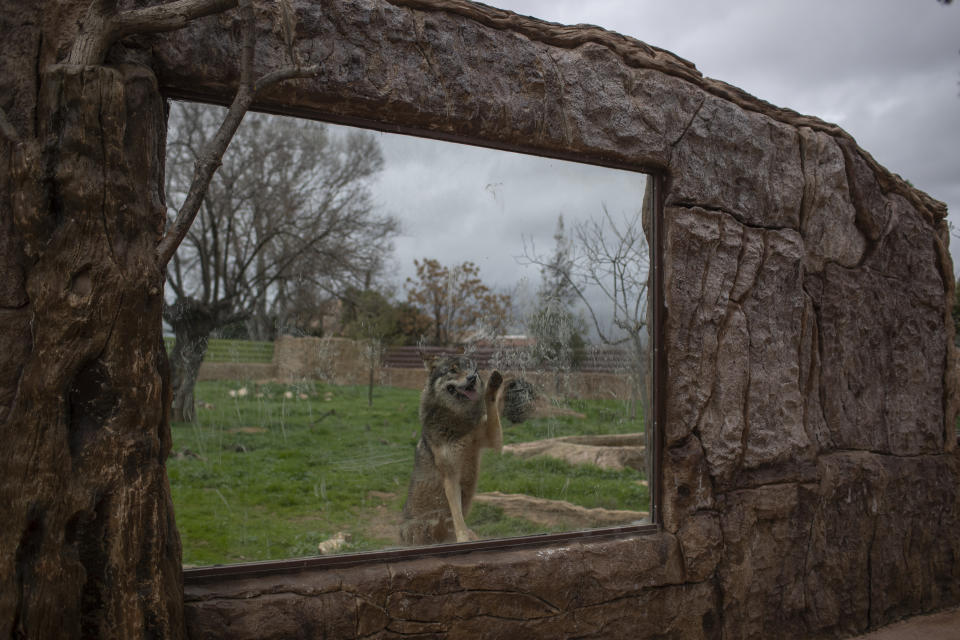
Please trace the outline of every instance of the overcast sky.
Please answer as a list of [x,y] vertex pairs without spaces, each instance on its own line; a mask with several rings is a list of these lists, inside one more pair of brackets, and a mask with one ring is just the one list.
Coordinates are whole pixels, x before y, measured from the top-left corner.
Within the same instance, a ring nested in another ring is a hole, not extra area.
[[[629,35],[691,61],[706,76],[729,82],[760,98],[840,125],[880,162],[932,196],[947,203],[953,221],[960,227],[960,10],[960,6],[944,6],[933,0],[808,0],[801,2],[758,0],[594,0],[495,0],[491,5],[564,24],[590,23]],[[639,210],[644,177],[633,174],[379,133],[387,166],[375,188],[381,207],[403,219],[404,233],[397,241],[393,277],[399,291],[404,277],[413,273],[413,258],[433,257],[450,266],[470,259],[480,265],[483,277],[491,284],[506,290],[525,278],[536,287],[537,270],[519,266],[513,258],[522,253],[522,238],[535,238],[538,248],[549,253],[557,215],[563,213],[569,225],[579,218],[597,215],[603,204],[616,213]],[[960,263],[960,239],[953,239],[954,261]]]
[[[949,206],[951,220],[960,227],[960,15],[960,5],[943,6],[935,0],[670,0],[500,0],[489,3],[515,12],[565,24],[590,23],[616,31],[670,51],[694,63],[704,75],[731,83],[764,100],[839,124],[882,164]],[[960,239],[954,239],[953,256],[958,263]]]
[[415,274],[414,259],[434,258],[449,267],[468,261],[478,264],[482,280],[497,291],[521,293],[535,291],[539,283],[539,267],[529,266],[523,256],[551,255],[556,244],[554,237],[559,217],[563,216],[568,238],[576,224],[602,216],[605,208],[616,221],[634,217],[640,212],[646,179],[644,174],[418,138],[378,133],[385,159],[384,170],[374,184],[374,193],[381,210],[398,216],[403,231],[397,239],[390,275],[400,295],[404,279]]

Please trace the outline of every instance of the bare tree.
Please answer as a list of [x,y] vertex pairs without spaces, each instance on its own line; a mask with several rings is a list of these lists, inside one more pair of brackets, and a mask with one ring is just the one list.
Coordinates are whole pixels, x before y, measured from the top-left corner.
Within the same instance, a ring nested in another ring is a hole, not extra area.
[[[376,214],[368,183],[382,167],[382,154],[373,134],[353,131],[345,136],[332,136],[325,125],[250,113],[237,133],[209,187],[196,221],[168,267],[168,282],[173,299],[164,313],[176,336],[172,355],[175,420],[193,419],[193,388],[211,331],[248,320],[254,338],[274,339],[278,322],[282,325],[294,301],[318,290],[332,296],[363,283],[381,271],[398,226],[394,218]],[[168,200],[173,203],[183,200],[189,192],[191,168],[214,133],[220,109],[196,104],[179,104],[172,108],[168,152]]]
[[[531,353],[534,363],[542,368],[551,369],[558,373],[573,368],[582,358],[584,345],[585,321],[575,308],[580,301],[572,282],[572,273],[575,266],[573,240],[566,233],[563,216],[559,215],[554,236],[554,251],[541,268],[542,281],[538,291],[536,308],[526,319],[527,331],[536,341]],[[558,374],[557,380],[558,390],[560,378]]]
[[573,260],[574,252],[573,239],[566,234],[563,216],[559,215],[554,236],[554,250],[541,267],[541,283],[537,293],[536,307],[525,319],[526,331],[535,341],[528,351],[532,364],[542,369],[552,371],[554,376],[554,393],[564,396],[567,374],[581,362],[584,356],[586,325],[583,317],[576,308],[580,301],[572,283],[571,275],[575,265]]
[[557,282],[570,290],[586,309],[590,323],[602,343],[614,346],[626,346],[630,355],[633,395],[631,399],[631,415],[635,417],[637,403],[646,380],[648,365],[647,311],[649,266],[649,250],[640,215],[626,216],[616,220],[603,205],[601,215],[576,224],[568,254],[559,262],[556,257],[539,255],[531,241],[524,239],[524,255],[519,262],[540,266],[547,282]]
[[384,294],[369,287],[369,282],[363,291],[349,291],[342,315],[344,334],[352,338],[362,345],[363,353],[363,361],[366,366],[368,375],[368,406],[373,406],[373,393],[377,371],[381,366],[387,345],[396,339],[399,322],[397,313]]

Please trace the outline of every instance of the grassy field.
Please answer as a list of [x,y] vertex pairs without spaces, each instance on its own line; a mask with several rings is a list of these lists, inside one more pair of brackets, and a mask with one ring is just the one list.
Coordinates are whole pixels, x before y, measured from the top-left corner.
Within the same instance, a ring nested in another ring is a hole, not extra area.
[[[172,424],[174,448],[168,467],[185,565],[204,565],[317,555],[317,544],[343,531],[351,535],[343,552],[382,549],[396,545],[396,529],[405,496],[419,429],[417,415],[418,391],[377,387],[372,408],[367,406],[366,387],[337,387],[318,384],[244,386],[236,382],[202,382],[197,385],[198,421]],[[587,507],[646,510],[649,499],[642,474],[634,470],[610,471],[587,465],[574,466],[550,458],[521,459],[488,451],[484,456],[479,490],[518,493],[564,500]],[[505,429],[505,443],[584,433],[626,433],[642,431],[642,421],[626,419],[624,405],[613,401],[573,401],[571,408],[588,416],[531,420]],[[476,504],[467,522],[483,538],[546,532],[545,527],[517,518],[507,518],[498,508]]]

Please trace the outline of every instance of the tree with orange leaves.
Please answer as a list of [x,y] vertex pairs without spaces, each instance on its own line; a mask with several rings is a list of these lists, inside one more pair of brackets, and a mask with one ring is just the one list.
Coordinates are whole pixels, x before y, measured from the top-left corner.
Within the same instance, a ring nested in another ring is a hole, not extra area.
[[451,345],[465,341],[471,332],[497,335],[503,332],[509,320],[512,301],[510,295],[493,292],[480,278],[478,265],[470,261],[451,267],[446,266],[434,259],[413,260],[417,271],[416,278],[408,278],[405,285],[409,303],[422,311],[431,321],[429,342],[435,345]]

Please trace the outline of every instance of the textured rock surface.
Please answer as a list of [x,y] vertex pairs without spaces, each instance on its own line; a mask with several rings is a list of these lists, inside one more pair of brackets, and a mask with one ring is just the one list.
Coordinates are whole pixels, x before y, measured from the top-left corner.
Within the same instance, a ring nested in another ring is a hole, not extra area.
[[[688,64],[652,47],[598,29],[560,27],[453,0],[331,1],[303,26],[305,51],[331,51],[319,80],[276,91],[263,101],[271,108],[404,130],[419,128],[454,140],[478,135],[494,146],[578,155],[664,172],[664,341],[668,376],[663,458],[663,534],[620,544],[669,550],[655,573],[624,562],[625,554],[586,554],[592,544],[535,555],[474,554],[475,560],[419,560],[401,565],[416,587],[393,582],[384,595],[364,601],[363,611],[376,611],[358,634],[384,638],[408,632],[442,636],[610,637],[627,628],[631,636],[733,637],[832,636],[861,631],[904,615],[956,603],[960,561],[955,534],[960,476],[950,436],[955,394],[947,301],[952,294],[951,267],[943,247],[943,207],[881,168],[838,128],[758,101],[729,86],[699,76]],[[180,62],[181,49],[197,48],[204,39],[185,33],[154,49],[163,84],[174,94],[218,98],[231,73],[228,61],[210,55],[202,69]],[[218,608],[228,605],[189,587],[191,627],[217,638]],[[279,617],[294,620],[311,596],[276,596]],[[604,586],[605,596],[584,599],[586,585]],[[230,601],[231,616],[250,607]],[[475,561],[484,568],[479,572],[458,563]]]
[[797,130],[763,114],[746,111],[727,101],[713,96],[707,96],[683,136],[675,145],[670,165],[677,175],[667,199],[667,205],[693,205],[727,212],[745,224],[760,227],[797,229],[804,186]]
[[[490,553],[479,553],[322,572],[242,580],[212,586],[196,585],[189,596],[188,621],[193,637],[270,638],[293,637],[394,637],[414,633],[456,638],[495,638],[523,636],[548,639],[567,637],[644,637],[658,634],[674,638],[718,638],[715,589],[709,582],[684,583],[678,542],[671,536],[650,536],[632,540],[613,540]],[[265,605],[251,608],[251,599]]]
[[667,208],[667,254],[683,258],[670,261],[666,275],[668,283],[667,304],[672,313],[689,320],[669,324],[666,341],[672,348],[673,373],[667,396],[667,442],[695,433],[701,439],[712,476],[722,483],[731,483],[742,470],[789,465],[809,456],[812,443],[804,427],[800,357],[805,302],[802,289],[802,239],[795,231],[752,228],[739,224],[730,214],[694,209]]
[[[662,455],[663,529],[652,535],[473,553],[188,584],[185,611],[192,638],[397,637],[836,637],[960,602],[960,460],[956,451],[957,380],[949,308],[953,287],[944,206],[881,167],[835,126],[763,102],[700,74],[690,64],[658,49],[594,27],[562,27],[458,0],[296,0],[299,49],[307,61],[323,61],[319,76],[282,85],[259,100],[263,109],[656,171],[663,193],[666,392]],[[158,461],[168,445],[162,398],[162,363],[138,355],[160,352],[158,303],[146,293],[159,276],[135,258],[159,218],[150,197],[159,191],[159,175],[144,168],[148,181],[129,186],[100,154],[157,153],[161,135],[143,131],[99,70],[64,83],[66,96],[101,87],[56,118],[62,147],[71,147],[73,117],[104,133],[105,145],[75,145],[76,171],[52,172],[48,182],[14,182],[11,145],[3,141],[0,181],[0,324],[9,345],[0,355],[0,418],[7,449],[3,501],[1,636],[26,620],[38,628],[110,629],[120,636],[177,635],[178,587],[170,569],[178,557]],[[112,54],[152,65],[167,95],[227,102],[237,75],[237,17],[226,13],[174,34],[140,39],[137,48]],[[65,50],[86,2],[67,2],[48,12],[18,0],[3,7],[0,76],[4,108],[21,132],[37,128],[38,72]],[[47,218],[22,206],[52,184],[96,215]],[[109,246],[117,262],[104,271],[75,269],[53,288],[31,279],[35,264],[82,267],[83,255],[104,255]],[[47,331],[58,310],[81,309],[91,293],[103,296],[103,326],[83,320]],[[101,219],[108,243],[46,243],[59,223],[93,230]],[[264,22],[256,59],[263,70],[279,66],[286,54],[271,26]],[[25,420],[31,392],[40,407],[45,389],[64,394],[63,410]],[[132,207],[112,209],[90,198],[103,191]],[[121,447],[106,447],[103,427],[114,427]],[[123,319],[106,338],[111,312]],[[86,480],[68,484],[68,467]]]

